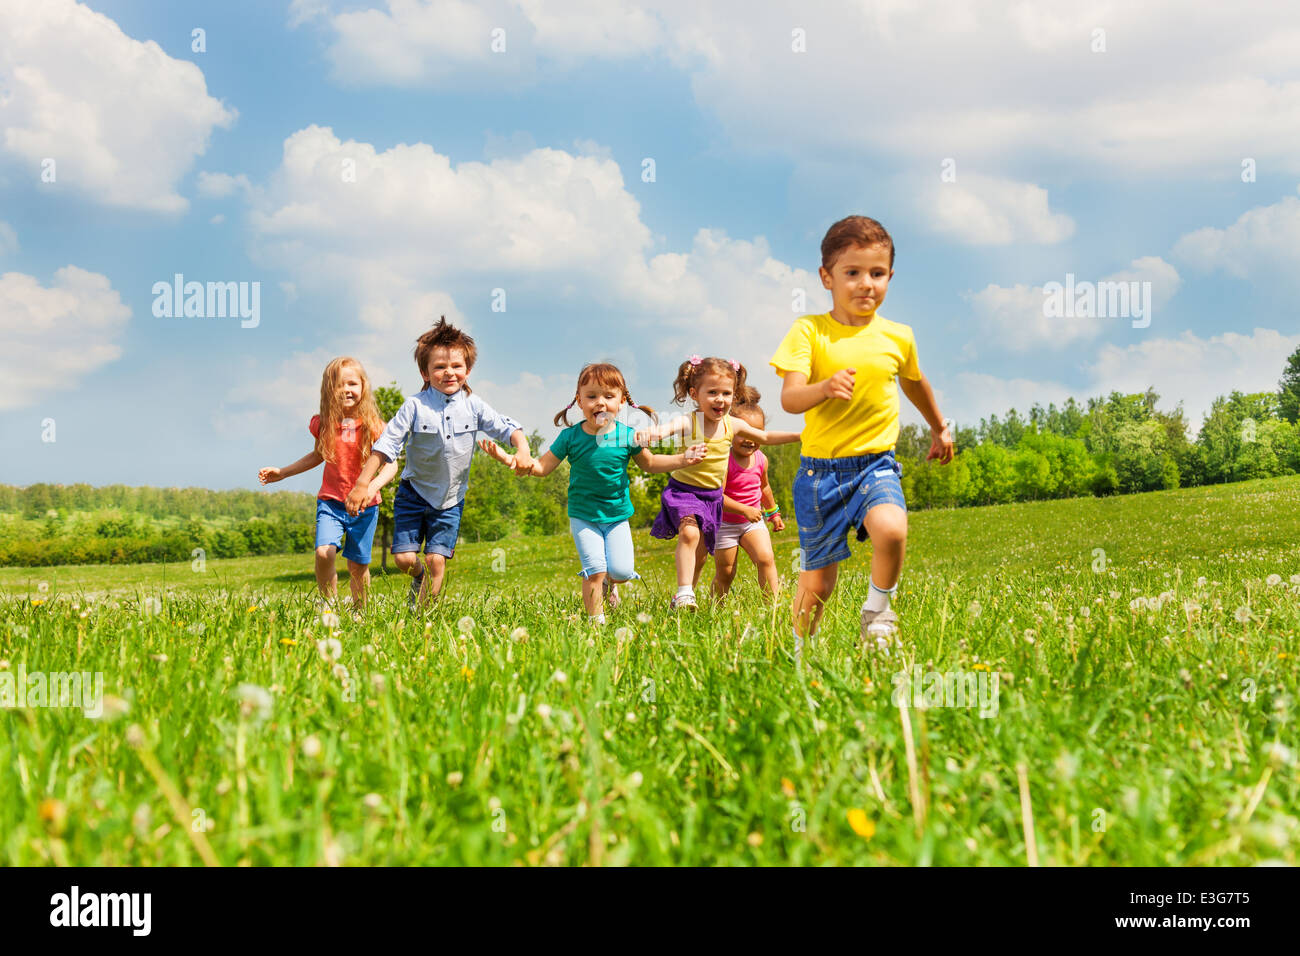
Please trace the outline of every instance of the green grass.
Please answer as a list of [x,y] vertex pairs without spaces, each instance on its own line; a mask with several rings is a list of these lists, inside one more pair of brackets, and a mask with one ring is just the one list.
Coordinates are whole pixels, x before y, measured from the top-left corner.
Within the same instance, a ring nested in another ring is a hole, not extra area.
[[[914,514],[898,608],[904,633],[889,656],[856,640],[869,548],[857,547],[802,665],[791,660],[788,599],[765,608],[743,558],[740,584],[726,606],[670,618],[671,545],[637,534],[639,568],[645,577],[601,631],[583,621],[574,553],[567,537],[463,545],[451,565],[444,599],[423,619],[405,610],[405,578],[376,576],[367,617],[338,623],[339,661],[323,658],[315,642],[331,635],[314,608],[310,555],[209,562],[201,573],[182,566],[0,569],[0,655],[8,672],[102,671],[108,698],[103,720],[70,708],[9,708],[0,717],[0,865],[245,863],[1024,864],[1029,856],[1024,818],[1032,812],[1036,858],[1046,865],[1295,864],[1300,840],[1294,711],[1300,620],[1300,479],[1288,478],[1102,500],[1076,500]],[[892,677],[916,665],[927,671],[999,674],[998,715],[985,719],[972,707],[897,708]],[[793,583],[793,528],[777,550],[784,581]],[[269,691],[269,713],[260,712],[244,684]]]

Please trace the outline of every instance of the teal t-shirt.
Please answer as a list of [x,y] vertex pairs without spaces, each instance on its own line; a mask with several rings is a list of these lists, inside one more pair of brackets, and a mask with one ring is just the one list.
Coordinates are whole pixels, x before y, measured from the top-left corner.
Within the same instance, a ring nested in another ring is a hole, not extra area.
[[562,431],[550,446],[549,452],[562,461],[567,457],[570,462],[567,512],[570,516],[597,523],[615,523],[631,517],[634,511],[630,496],[630,486],[627,473],[627,461],[642,451],[641,447],[634,444],[634,430],[620,421],[615,423],[613,428],[598,436],[587,434],[581,422]]

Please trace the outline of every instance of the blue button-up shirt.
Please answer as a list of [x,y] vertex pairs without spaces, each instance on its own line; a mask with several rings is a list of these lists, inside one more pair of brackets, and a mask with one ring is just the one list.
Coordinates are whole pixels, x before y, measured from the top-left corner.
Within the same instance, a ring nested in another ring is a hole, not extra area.
[[449,396],[431,386],[405,400],[372,448],[392,462],[406,447],[406,461],[402,476],[430,505],[442,509],[451,507],[463,500],[467,491],[471,459],[476,446],[476,434],[480,431],[499,441],[508,442],[514,431],[522,428],[519,422],[496,412],[476,395],[468,395],[461,389]]

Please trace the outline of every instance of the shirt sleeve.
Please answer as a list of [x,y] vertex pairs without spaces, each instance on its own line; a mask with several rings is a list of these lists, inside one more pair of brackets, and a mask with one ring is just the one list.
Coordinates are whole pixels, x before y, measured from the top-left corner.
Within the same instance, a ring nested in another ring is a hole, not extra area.
[[518,429],[522,431],[522,425],[516,420],[508,416],[500,415],[476,395],[471,395],[471,401],[477,413],[478,431],[483,432],[499,442],[508,443],[513,432]]
[[567,456],[569,452],[568,441],[569,429],[565,428],[552,442],[547,450],[551,454],[559,461],[563,461]]
[[769,362],[783,378],[788,372],[801,372],[811,379],[813,328],[808,320],[802,318],[797,320],[787,333]]
[[903,345],[903,359],[898,372],[899,377],[911,380],[918,380],[922,377],[919,367],[914,332],[909,328],[907,332],[906,341]]
[[309,433],[315,438],[319,438],[320,426],[320,414],[312,416],[309,422]]
[[643,449],[642,446],[637,445],[634,440],[635,430],[629,426],[624,426],[625,432],[623,439],[629,450],[629,457],[635,457],[641,453]]
[[405,446],[414,420],[417,400],[413,397],[406,400],[386,426],[382,433],[372,446],[372,451],[381,455],[389,461],[395,461]]

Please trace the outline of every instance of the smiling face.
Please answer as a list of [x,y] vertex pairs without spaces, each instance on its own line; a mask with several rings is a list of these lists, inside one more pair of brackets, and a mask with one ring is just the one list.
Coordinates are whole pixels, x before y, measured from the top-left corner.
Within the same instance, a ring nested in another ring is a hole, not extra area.
[[890,266],[890,248],[882,243],[870,246],[854,246],[844,250],[832,264],[830,271],[825,268],[819,270],[825,289],[832,291],[833,303],[832,315],[844,324],[861,325],[869,321],[884,300],[893,272]]
[[735,376],[712,373],[705,373],[698,381],[696,387],[689,390],[689,395],[703,414],[712,421],[719,421],[729,413],[734,398]]
[[348,365],[340,369],[338,385],[344,415],[351,415],[355,413],[364,395],[364,383],[360,371],[354,366]]
[[623,402],[623,391],[616,386],[589,381],[579,387],[577,395],[578,405],[588,426],[594,430],[599,430],[611,424],[621,409]]
[[451,396],[462,387],[469,373],[464,352],[460,349],[438,346],[430,350],[425,371],[427,379],[434,389]]
[[[765,429],[765,417],[761,409],[753,405],[742,405],[732,413],[754,427],[760,429]],[[737,436],[732,443],[733,450],[741,457],[748,457],[758,450],[759,444],[751,439]]]

